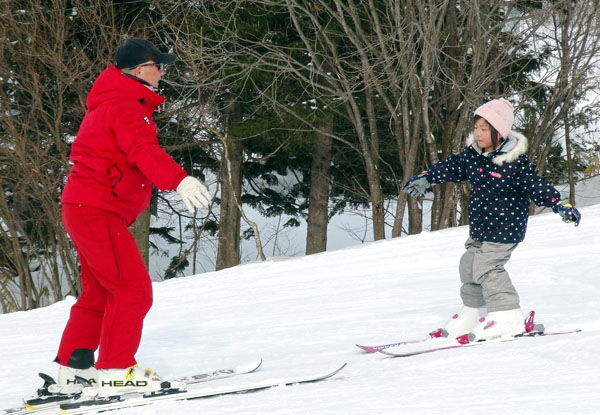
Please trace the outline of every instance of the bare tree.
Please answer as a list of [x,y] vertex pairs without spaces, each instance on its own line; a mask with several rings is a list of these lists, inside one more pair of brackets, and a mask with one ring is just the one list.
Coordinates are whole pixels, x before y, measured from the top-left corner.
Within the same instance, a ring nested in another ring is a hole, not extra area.
[[69,168],[68,152],[85,110],[85,100],[94,80],[101,71],[111,63],[115,47],[119,45],[129,31],[143,33],[144,25],[136,15],[126,15],[132,8],[126,10],[80,1],[51,0],[24,2],[0,2],[0,85],[0,163],[3,167],[0,171],[0,240],[0,289],[2,293],[2,306],[5,311],[37,307],[63,298],[65,294],[77,295],[80,291],[78,265],[74,249],[62,226],[59,200]]
[[[284,57],[273,48],[273,67],[280,67],[283,61],[294,76],[312,88],[317,101],[338,101],[344,104],[347,118],[353,125],[358,143],[351,146],[362,155],[368,179],[368,195],[372,208],[375,240],[385,236],[382,211],[380,135],[384,124],[388,134],[395,138],[404,182],[423,164],[432,164],[461,148],[470,123],[469,116],[473,108],[489,97],[509,92],[510,76],[522,49],[532,37],[539,23],[520,28],[521,18],[512,4],[497,0],[483,4],[459,0],[409,2],[391,0],[378,2],[330,1],[305,2],[294,0],[285,0],[293,23],[310,58],[306,63]],[[448,225],[455,201],[453,185],[436,186],[431,229],[438,229]],[[400,236],[406,197],[400,190],[392,236]],[[409,199],[409,212],[415,216],[421,215],[419,204]],[[412,220],[410,233],[420,230],[420,220]],[[277,2],[262,1],[266,5],[274,6]],[[303,73],[313,74],[309,79]]]
[[[3,167],[0,171],[0,214],[5,265],[2,277],[12,281],[14,289],[20,292],[19,301],[11,301],[10,309],[28,309],[62,298],[65,293],[76,294],[79,290],[74,252],[62,228],[60,210],[58,202],[68,166],[68,142],[76,127],[64,121],[82,114],[85,89],[95,67],[84,50],[89,44],[75,42],[65,2],[56,1],[31,3],[31,12],[14,10],[12,2],[4,2],[0,6],[3,24],[0,29],[0,79],[3,85],[0,89],[0,100],[2,111],[0,126],[2,137],[0,144],[0,156]],[[98,15],[91,13],[91,25],[96,24]],[[45,13],[45,9],[53,9],[53,13]],[[98,59],[104,55],[98,51]],[[2,283],[6,288],[12,284]]]
[[[201,175],[208,167],[219,174],[221,197],[219,264],[230,266],[239,262],[240,220],[244,219],[253,227],[259,252],[262,247],[258,226],[243,212],[243,161],[257,156],[244,152],[246,141],[270,131],[241,133],[235,128],[270,111],[273,123],[293,117],[315,141],[309,214],[308,253],[325,250],[331,161],[340,154],[351,154],[362,163],[361,172],[344,184],[370,205],[374,240],[386,237],[384,197],[390,182],[396,182],[397,202],[392,237],[401,235],[406,206],[409,214],[409,234],[422,230],[421,200],[407,198],[399,187],[415,173],[461,149],[471,126],[473,108],[494,97],[507,96],[514,99],[540,173],[559,129],[564,129],[569,158],[571,152],[575,105],[592,85],[600,41],[598,0],[540,2],[451,0],[410,2],[403,0],[313,0],[201,1],[197,2],[155,1],[150,5],[113,5],[61,0],[28,2],[24,11],[15,9],[15,2],[0,2],[0,187],[0,306],[6,311],[31,308],[79,291],[77,263],[72,246],[61,224],[59,199],[69,167],[68,150],[85,110],[85,99],[94,79],[112,60],[114,49],[126,36],[150,36],[174,48],[180,59],[166,89],[173,99],[157,117],[169,140],[168,149],[186,159],[186,168]],[[432,230],[466,222],[467,186],[436,186],[432,214]],[[182,254],[194,256],[199,237],[213,213],[204,218],[193,218],[194,242]],[[285,18],[285,30],[276,33],[267,28]],[[313,111],[293,107],[303,101],[315,102]],[[146,239],[147,223],[140,226]]]
[[550,62],[527,93],[531,97],[538,97],[538,102],[531,104],[532,99],[528,102],[525,120],[526,134],[530,140],[530,149],[533,158],[537,163],[537,170],[543,174],[548,153],[557,137],[557,131],[561,125],[565,133],[566,149],[569,162],[569,181],[573,197],[575,179],[572,172],[570,135],[571,112],[578,101],[577,97],[584,97],[590,88],[595,88],[595,70],[598,66],[600,47],[600,32],[598,24],[600,17],[600,9],[598,0],[575,2],[565,0],[554,3],[550,15],[546,16],[535,45],[540,48],[546,48],[554,53],[550,54]]
[[176,87],[182,90],[177,111],[186,113],[188,127],[199,132],[186,144],[188,148],[203,146],[209,148],[219,163],[219,177],[221,206],[218,232],[219,236],[216,266],[220,270],[240,263],[240,223],[243,218],[252,228],[260,257],[265,260],[258,226],[245,214],[242,204],[242,187],[243,183],[242,164],[244,155],[243,142],[246,137],[240,137],[232,132],[243,121],[239,106],[239,92],[231,84],[238,79],[242,79],[252,70],[240,63],[244,61],[235,23],[236,9],[243,7],[242,3],[236,2],[226,5],[231,12],[231,19],[223,19],[218,8],[211,8],[202,3],[196,5],[173,1],[155,2],[165,19],[154,29],[177,47],[177,54],[185,69],[180,78],[182,83]]

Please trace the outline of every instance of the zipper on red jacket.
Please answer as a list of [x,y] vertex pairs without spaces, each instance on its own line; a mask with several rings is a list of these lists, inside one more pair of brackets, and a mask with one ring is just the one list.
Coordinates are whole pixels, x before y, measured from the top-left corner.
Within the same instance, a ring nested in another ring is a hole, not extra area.
[[119,175],[119,177],[116,182],[112,185],[112,188],[111,193],[112,191],[113,196],[118,197],[118,196],[114,189],[118,185],[121,180],[123,176],[122,172],[119,168],[116,163],[108,169],[107,170],[107,174],[110,175],[110,171],[113,167],[118,171]]

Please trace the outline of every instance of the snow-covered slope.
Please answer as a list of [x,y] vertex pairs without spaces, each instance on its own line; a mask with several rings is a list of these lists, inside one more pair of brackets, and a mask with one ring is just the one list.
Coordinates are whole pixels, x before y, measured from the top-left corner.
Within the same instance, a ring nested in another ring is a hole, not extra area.
[[[424,337],[460,308],[458,264],[469,229],[464,227],[381,242],[301,258],[277,259],[155,284],[155,303],[146,320],[142,344],[137,356],[140,366],[151,367],[165,378],[221,367],[251,356],[263,356],[263,367],[243,380],[272,378],[287,374],[321,372],[348,361],[348,368],[324,383],[275,388],[261,392],[196,401],[171,403],[116,412],[131,414],[328,414],[599,414],[600,402],[600,277],[600,205],[582,208],[583,219],[579,228],[564,223],[552,212],[531,218],[526,239],[506,265],[520,294],[524,312],[535,308],[538,320],[550,330],[581,328],[583,333],[549,338],[538,338],[399,359],[361,353],[353,344],[389,342]],[[33,393],[39,384],[38,371],[55,374],[54,354],[73,299],[41,309],[0,316],[0,408],[18,405],[22,397]],[[211,386],[242,381],[238,378],[214,382]]]

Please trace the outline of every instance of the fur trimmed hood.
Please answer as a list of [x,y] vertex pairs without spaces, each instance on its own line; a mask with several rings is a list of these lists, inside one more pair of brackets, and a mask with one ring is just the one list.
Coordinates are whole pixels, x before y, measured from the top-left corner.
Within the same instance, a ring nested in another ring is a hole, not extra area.
[[467,146],[471,146],[478,154],[488,154],[492,158],[492,162],[497,165],[500,166],[505,163],[510,163],[516,161],[522,154],[526,153],[528,146],[528,141],[525,136],[511,129],[507,137],[497,149],[489,153],[483,153],[483,149],[475,141],[473,133],[470,133],[466,142]]

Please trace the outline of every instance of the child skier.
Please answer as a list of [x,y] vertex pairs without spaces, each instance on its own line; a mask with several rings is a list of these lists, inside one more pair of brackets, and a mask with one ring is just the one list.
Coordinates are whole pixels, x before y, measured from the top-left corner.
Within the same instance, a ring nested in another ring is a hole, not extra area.
[[532,170],[526,153],[527,138],[512,130],[514,118],[513,106],[505,99],[495,99],[477,108],[475,112],[473,133],[469,135],[467,146],[459,153],[433,165],[430,169],[411,178],[402,189],[414,197],[423,196],[433,184],[469,181],[471,185],[469,208],[470,235],[465,244],[466,251],[460,260],[459,271],[462,284],[460,292],[464,307],[444,326],[444,335],[452,339],[469,333],[472,341],[524,333],[524,317],[520,309],[519,297],[504,267],[511,254],[525,236],[529,210],[529,199],[539,206],[551,207],[566,222],[573,222],[578,225],[581,217],[576,208],[560,200],[560,193],[546,180],[540,177]]

